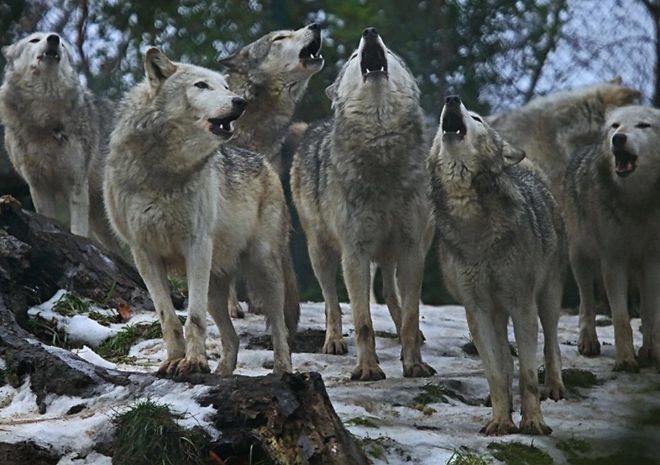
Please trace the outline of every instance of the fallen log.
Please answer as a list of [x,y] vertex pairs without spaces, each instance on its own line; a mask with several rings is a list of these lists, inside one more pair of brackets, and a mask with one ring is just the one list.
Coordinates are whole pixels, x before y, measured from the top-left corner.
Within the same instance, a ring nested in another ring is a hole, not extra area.
[[[73,413],[80,416],[99,395],[121,388],[117,400],[117,406],[129,404],[136,399],[151,396],[153,383],[170,383],[161,388],[165,391],[181,388],[181,382],[159,379],[150,374],[109,370],[88,363],[67,350],[51,347],[37,340],[18,323],[29,307],[48,299],[57,289],[65,288],[93,300],[105,299],[113,305],[125,302],[135,307],[149,305],[149,298],[138,276],[132,268],[104,252],[84,238],[73,236],[48,220],[36,214],[22,210],[16,201],[3,196],[0,200],[0,357],[4,362],[7,381],[17,388],[29,380],[40,414],[46,414],[57,395],[81,398]],[[195,400],[200,406],[214,408],[210,421],[220,434],[210,446],[218,457],[246,457],[257,447],[271,464],[362,465],[369,463],[334,411],[320,375],[315,373],[296,373],[279,377],[269,376],[252,378],[240,376],[225,378],[212,374],[197,374],[184,381],[190,389],[202,385],[209,387]],[[3,465],[56,464],[64,452],[46,448],[36,440],[8,443],[0,433],[0,461]],[[107,454],[112,450],[111,439],[101,435],[93,449]],[[107,295],[110,288],[114,289],[112,296]],[[8,429],[0,423],[0,431]]]

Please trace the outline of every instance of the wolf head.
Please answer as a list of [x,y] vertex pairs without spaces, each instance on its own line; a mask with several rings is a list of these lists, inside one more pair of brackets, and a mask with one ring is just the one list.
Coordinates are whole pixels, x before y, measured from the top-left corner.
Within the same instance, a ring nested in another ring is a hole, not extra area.
[[5,82],[14,77],[17,85],[29,86],[31,92],[48,91],[54,93],[79,85],[79,78],[72,65],[70,56],[69,47],[58,34],[50,32],[36,32],[11,45],[2,47],[2,52],[7,62],[5,73]]
[[477,175],[484,173],[499,173],[507,167],[521,162],[526,155],[523,151],[512,146],[503,140],[496,131],[489,126],[478,114],[468,111],[458,96],[448,96],[441,114],[440,123],[433,145],[432,153],[439,163],[442,176],[447,179],[463,182],[468,186]]
[[627,106],[613,110],[608,114],[604,128],[604,142],[605,146],[603,151],[613,171],[620,182],[642,184],[648,179],[652,182],[660,178],[660,110],[655,108],[639,106]]
[[245,100],[230,91],[223,75],[208,69],[193,65],[173,62],[157,48],[151,48],[145,53],[144,62],[146,83],[142,85],[148,88],[148,100],[156,115],[166,121],[171,130],[179,130],[188,140],[196,142],[201,147],[206,146],[209,150],[217,147],[218,143],[228,140],[233,134],[233,123],[244,111],[246,104]]
[[235,90],[247,95],[254,92],[254,89],[241,89],[238,87],[276,87],[287,90],[296,102],[301,98],[310,77],[319,72],[325,63],[320,53],[321,45],[321,30],[319,24],[313,23],[298,30],[284,30],[271,32],[244,47],[235,54],[219,61],[227,70],[229,80]]
[[343,108],[350,112],[353,106],[357,112],[364,112],[365,106],[381,106],[387,103],[401,107],[409,105],[418,105],[419,91],[414,77],[401,58],[389,50],[375,28],[369,27],[364,30],[357,49],[350,57],[343,67],[334,83],[326,89],[326,94],[333,102],[333,107]]

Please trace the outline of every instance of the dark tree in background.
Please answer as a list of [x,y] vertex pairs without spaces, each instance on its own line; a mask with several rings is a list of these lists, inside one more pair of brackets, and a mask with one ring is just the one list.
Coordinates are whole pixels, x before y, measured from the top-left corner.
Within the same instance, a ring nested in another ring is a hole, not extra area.
[[[141,51],[148,45],[157,45],[175,59],[218,69],[218,60],[270,30],[298,28],[314,20],[323,26],[325,69],[313,79],[296,118],[311,121],[328,115],[331,108],[323,90],[333,81],[341,65],[357,45],[363,27],[376,26],[390,48],[404,58],[416,76],[422,92],[422,104],[431,122],[437,119],[446,93],[459,93],[470,108],[485,113],[503,111],[523,104],[537,95],[622,76],[626,84],[640,88],[648,100],[660,104],[660,69],[656,64],[660,55],[660,2],[656,0],[423,0],[416,2],[388,0],[162,0],[158,3],[132,0],[108,2],[83,0],[6,0],[0,4],[0,39],[3,45],[36,30],[50,30],[62,33],[71,45],[82,76],[94,92],[116,99],[143,76]],[[293,249],[304,298],[321,298],[306,258],[304,244],[298,233]],[[424,300],[430,303],[446,302],[447,295],[439,288],[435,253],[431,252],[425,277]]]

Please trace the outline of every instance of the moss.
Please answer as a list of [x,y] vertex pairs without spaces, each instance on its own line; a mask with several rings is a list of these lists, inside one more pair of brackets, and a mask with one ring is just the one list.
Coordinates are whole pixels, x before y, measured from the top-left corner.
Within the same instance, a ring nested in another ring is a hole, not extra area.
[[570,456],[578,454],[586,454],[591,452],[591,445],[587,441],[579,439],[573,438],[557,442],[556,447],[560,450],[566,453],[566,455]]
[[209,439],[204,431],[200,428],[186,429],[177,424],[176,420],[181,417],[172,413],[168,406],[148,400],[139,403],[126,412],[115,416],[112,420],[115,430],[113,446],[113,463],[124,465],[207,465],[209,454]]
[[423,404],[419,403],[415,403],[410,405],[410,408],[417,410],[421,412],[425,415],[428,416],[432,415],[438,411],[434,409],[433,408]]
[[7,379],[7,374],[6,369],[0,369],[0,387],[5,385],[7,382],[6,377]]
[[361,426],[369,428],[378,428],[379,426],[376,420],[378,419],[371,417],[356,417],[343,422],[347,426]]
[[612,320],[609,318],[603,317],[605,318],[600,318],[596,319],[595,324],[595,326],[600,327],[612,326]]
[[[590,388],[601,383],[601,381],[591,372],[587,370],[572,368],[562,369],[562,378],[565,386],[569,392],[576,393],[578,388]],[[545,381],[545,371],[543,367],[539,371],[539,382],[542,383]]]
[[642,425],[647,426],[653,426],[660,427],[660,407],[655,407],[650,410],[642,419]]
[[448,397],[451,397],[450,392],[445,386],[429,383],[422,387],[423,392],[414,397],[413,404],[418,404],[425,405],[435,403],[449,403]]
[[544,451],[536,447],[532,444],[528,445],[516,442],[506,443],[496,443],[492,442],[487,446],[494,458],[508,465],[552,465],[554,462],[551,456]]
[[491,461],[489,457],[485,456],[481,456],[463,447],[459,448],[461,449],[456,449],[446,465],[488,465]]
[[53,310],[62,315],[71,317],[75,315],[89,312],[92,303],[88,300],[80,297],[75,293],[67,292],[60,297],[53,305]]
[[[472,339],[467,342],[467,343],[463,344],[462,349],[465,354],[472,356],[479,356],[478,351],[475,344]],[[509,341],[509,346],[510,352],[512,356],[517,357],[518,353],[516,347]]]
[[386,331],[375,331],[375,335],[378,337],[390,339],[398,339],[398,335],[395,333],[390,332]]

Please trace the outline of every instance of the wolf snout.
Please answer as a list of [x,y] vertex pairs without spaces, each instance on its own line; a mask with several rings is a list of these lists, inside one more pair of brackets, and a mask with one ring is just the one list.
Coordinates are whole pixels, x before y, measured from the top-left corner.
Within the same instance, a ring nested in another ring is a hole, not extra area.
[[60,42],[60,38],[59,36],[55,34],[52,34],[47,37],[47,42],[50,47],[55,47],[59,46]]
[[378,33],[375,27],[369,27],[364,29],[363,34],[362,34],[365,40],[376,40],[378,37]]
[[461,100],[459,96],[457,95],[449,95],[451,96],[447,96],[445,102],[447,106],[460,106],[461,104]]
[[238,114],[242,114],[245,109],[247,105],[247,101],[244,99],[240,97],[234,97],[232,100],[232,105],[235,112],[238,112]]
[[626,134],[618,133],[613,135],[612,140],[612,146],[615,148],[623,148],[627,142],[627,138]]

